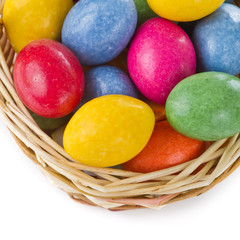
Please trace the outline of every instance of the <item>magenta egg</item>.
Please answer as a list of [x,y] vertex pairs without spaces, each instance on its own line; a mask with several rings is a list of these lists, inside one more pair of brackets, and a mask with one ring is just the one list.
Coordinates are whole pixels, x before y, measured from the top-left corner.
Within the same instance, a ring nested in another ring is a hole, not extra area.
[[192,42],[186,33],[178,25],[168,20],[160,18],[152,18],[139,27],[135,35],[130,46],[128,54],[128,67],[131,78],[139,90],[145,97],[154,102],[160,104],[165,104],[167,98],[172,89],[182,80],[187,77],[196,73],[196,54]]

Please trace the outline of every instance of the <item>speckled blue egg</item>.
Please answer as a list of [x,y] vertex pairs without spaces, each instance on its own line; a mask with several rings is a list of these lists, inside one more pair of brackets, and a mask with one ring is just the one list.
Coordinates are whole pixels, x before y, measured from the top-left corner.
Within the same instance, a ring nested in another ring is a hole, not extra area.
[[104,64],[118,56],[128,44],[132,37],[136,28],[137,22],[137,11],[133,0],[81,0],[71,9],[64,22],[62,30],[62,43],[72,50],[78,58],[82,65],[89,66]]
[[201,72],[208,71],[215,71],[228,73],[234,75],[240,74],[240,9],[234,5],[225,3],[215,12],[209,16],[201,20],[197,23],[193,33],[193,41],[197,55],[199,68],[198,70]]
[[87,102],[93,99],[101,96],[108,95],[117,94],[130,96],[138,99],[138,92],[136,88],[127,74],[120,69],[112,66],[100,66],[95,68],[94,68],[89,71],[85,74],[85,89],[84,96],[78,108]]

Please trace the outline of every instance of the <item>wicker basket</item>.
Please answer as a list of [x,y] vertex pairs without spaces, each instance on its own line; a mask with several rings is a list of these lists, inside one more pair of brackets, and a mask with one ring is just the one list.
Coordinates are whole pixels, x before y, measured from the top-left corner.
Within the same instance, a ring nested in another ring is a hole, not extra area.
[[[224,139],[213,143],[200,157],[191,161],[177,166],[151,173],[145,174],[134,173],[112,168],[96,168],[83,165],[70,158],[64,150],[39,128],[17,95],[14,87],[12,75],[13,65],[16,55],[10,45],[3,28],[1,34],[0,65],[0,116],[11,132],[19,146],[28,157],[35,162],[50,181],[50,182],[66,192],[75,200],[81,203],[98,206],[112,210],[121,210],[141,208],[160,208],[171,203],[199,195],[207,191],[223,180],[233,172],[240,164],[240,139],[238,134],[228,139]],[[202,169],[196,174],[192,174],[202,163],[206,163]],[[4,4],[4,1],[0,1],[1,10]],[[240,5],[240,0],[235,2]]]

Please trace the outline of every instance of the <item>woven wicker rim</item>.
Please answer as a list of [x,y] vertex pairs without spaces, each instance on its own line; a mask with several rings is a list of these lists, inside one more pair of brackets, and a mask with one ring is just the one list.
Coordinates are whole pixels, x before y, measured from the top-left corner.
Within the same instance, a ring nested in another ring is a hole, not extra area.
[[[170,168],[151,173],[143,174],[129,172],[117,169],[107,168],[96,168],[83,165],[71,159],[61,146],[56,143],[45,133],[36,124],[16,93],[14,87],[12,74],[13,68],[13,64],[16,58],[16,54],[11,47],[3,28],[1,28],[0,53],[0,116],[7,126],[19,146],[28,157],[37,164],[45,176],[49,179],[51,183],[68,193],[73,199],[82,203],[101,207],[112,210],[123,210],[141,208],[151,208],[158,209],[168,204],[185,199],[197,196],[207,191],[223,180],[240,166],[240,139],[238,134],[228,139],[224,139],[213,143],[200,157],[189,162]],[[206,165],[196,174],[191,174],[203,163]],[[0,1],[0,9],[2,9],[4,4],[4,0]],[[234,2],[240,7],[240,0]]]

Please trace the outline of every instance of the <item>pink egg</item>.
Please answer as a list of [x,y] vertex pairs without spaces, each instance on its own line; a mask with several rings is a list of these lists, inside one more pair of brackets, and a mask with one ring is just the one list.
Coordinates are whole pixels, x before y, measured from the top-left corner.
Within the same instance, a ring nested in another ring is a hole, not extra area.
[[171,21],[160,18],[153,18],[144,23],[137,31],[130,46],[128,56],[128,67],[131,78],[139,90],[145,97],[154,102],[160,104],[165,104],[167,98],[172,89],[183,79],[196,73],[196,54],[192,42],[186,33],[177,25]]

